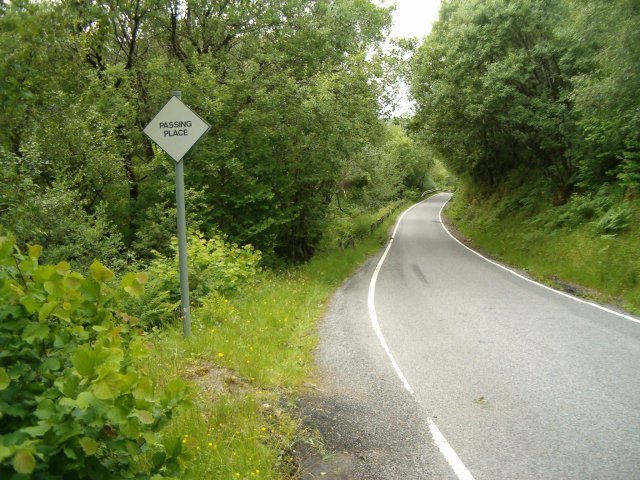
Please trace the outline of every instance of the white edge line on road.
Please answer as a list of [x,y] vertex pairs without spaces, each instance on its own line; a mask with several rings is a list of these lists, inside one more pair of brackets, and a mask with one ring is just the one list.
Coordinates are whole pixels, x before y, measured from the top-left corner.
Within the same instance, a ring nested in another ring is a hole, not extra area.
[[390,240],[384,252],[375,269],[370,282],[368,293],[368,309],[369,315],[373,329],[380,343],[388,357],[397,375],[402,382],[406,391],[414,396],[414,391],[402,372],[389,348],[382,332],[379,324],[375,307],[375,289],[378,275],[383,264],[392,245],[400,223],[405,215],[418,204],[415,204],[404,212],[399,218]]
[[458,478],[460,480],[474,480],[474,478],[443,435],[431,418],[428,418],[428,423],[430,432],[434,440],[435,445],[438,447]]
[[442,205],[438,215],[439,220],[443,228],[449,236],[464,248],[488,262],[528,282],[567,298],[586,305],[596,308],[600,310],[636,323],[640,324],[640,320],[629,315],[624,314],[595,303],[587,301],[548,286],[531,279],[507,267],[488,258],[464,244],[453,235],[447,228],[442,220],[442,213],[449,200]]
[[[402,213],[397,222],[389,242],[384,252],[375,269],[370,282],[368,294],[368,310],[372,326],[380,343],[388,357],[397,375],[401,381],[405,389],[411,396],[415,397],[415,393],[411,386],[404,375],[391,352],[382,332],[379,324],[375,307],[375,289],[378,275],[383,264],[392,245],[401,222],[404,216],[412,209],[423,202],[419,202]],[[428,426],[434,442],[452,469],[459,480],[474,480],[474,478],[431,418],[427,418]]]

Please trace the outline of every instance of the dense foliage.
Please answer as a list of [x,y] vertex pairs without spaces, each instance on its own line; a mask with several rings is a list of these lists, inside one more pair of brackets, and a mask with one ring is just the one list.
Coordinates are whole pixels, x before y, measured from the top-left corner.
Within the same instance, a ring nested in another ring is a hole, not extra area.
[[477,186],[500,188],[515,174],[557,204],[566,202],[573,194],[590,195],[636,196],[640,185],[640,34],[640,7],[635,0],[554,1],[542,0],[448,0],[443,3],[439,20],[414,59],[412,92],[419,104],[414,127],[422,133],[437,153],[453,171]]
[[187,392],[182,381],[172,381],[160,392],[141,363],[149,354],[148,340],[132,318],[117,308],[122,296],[140,294],[147,279],[145,274],[127,274],[116,289],[113,273],[97,261],[92,264],[87,277],[72,271],[67,261],[54,265],[40,265],[38,259],[42,250],[39,246],[31,246],[27,257],[17,252],[13,237],[0,237],[0,477],[8,479],[29,478],[65,479],[160,478],[180,476],[183,469],[179,461],[182,446],[178,438],[160,437],[160,433]]
[[[216,299],[224,299],[226,295],[237,294],[244,288],[251,285],[260,268],[261,254],[250,245],[242,247],[226,242],[219,235],[207,240],[200,232],[190,236],[187,247],[190,297],[191,306],[198,307],[210,296]],[[172,255],[166,257],[158,252],[148,266],[147,271],[149,280],[140,296],[129,298],[125,304],[127,312],[135,316],[145,328],[173,323],[179,317],[181,303],[178,264],[177,242],[172,241]]]
[[176,88],[182,90],[183,100],[213,125],[210,132],[186,160],[188,226],[210,237],[221,231],[237,244],[252,243],[267,259],[282,258],[296,261],[309,258],[322,234],[329,206],[357,161],[378,144],[387,127],[379,120],[381,95],[392,74],[381,67],[388,63],[379,49],[390,20],[389,11],[368,0],[336,0],[194,1],[190,0],[80,1],[47,2],[22,0],[0,3],[0,103],[4,112],[0,121],[0,222],[23,246],[28,242],[43,244],[48,261],[70,260],[74,266],[88,265],[95,257],[118,269],[135,259],[149,261],[152,249],[168,255],[171,237],[175,229],[173,163],[142,134],[143,128]]

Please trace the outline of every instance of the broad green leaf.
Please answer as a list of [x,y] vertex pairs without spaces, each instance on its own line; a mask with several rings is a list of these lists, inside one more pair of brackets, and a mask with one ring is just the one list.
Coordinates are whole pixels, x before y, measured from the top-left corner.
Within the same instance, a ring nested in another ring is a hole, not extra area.
[[[132,457],[137,455],[140,450],[140,449],[136,441],[133,441],[129,440],[125,442],[126,448],[129,453]],[[137,434],[134,438],[138,437],[138,435]]]
[[39,245],[29,245],[28,250],[28,256],[34,258],[38,258],[41,256],[43,248]]
[[66,321],[70,321],[70,305],[67,301],[62,304],[58,304],[57,308],[52,312],[53,316]]
[[161,397],[161,402],[165,408],[176,405],[182,401],[187,394],[187,386],[182,380],[178,379],[174,379],[169,381]]
[[1,391],[5,389],[9,386],[11,381],[9,376],[4,368],[0,367],[0,391]]
[[39,321],[43,321],[47,319],[52,313],[56,308],[58,306],[59,302],[54,301],[52,302],[48,302],[42,305],[42,306],[39,310],[38,315]]
[[85,410],[89,408],[93,403],[95,401],[95,397],[92,393],[88,391],[84,391],[79,394],[76,400],[77,405],[80,409]]
[[76,351],[72,356],[71,360],[77,372],[83,377],[90,377],[93,375],[95,366],[95,353],[87,347],[79,347]]
[[15,295],[18,298],[24,297],[25,293],[23,287],[14,281],[10,281],[9,280],[8,285],[10,289]]
[[95,349],[95,358],[94,362],[95,366],[95,373],[97,373],[97,378],[102,379],[119,370],[121,362],[124,358],[124,353],[122,349],[118,348],[103,348],[99,347]]
[[61,366],[60,362],[56,357],[52,357],[46,359],[39,367],[38,371],[43,374],[50,372],[59,370]]
[[142,424],[149,425],[153,423],[154,421],[153,415],[148,411],[142,410],[136,411],[136,415],[139,420]]
[[80,316],[89,319],[93,319],[96,315],[98,310],[94,302],[84,301],[76,308],[75,313]]
[[120,390],[128,393],[132,391],[140,376],[132,369],[128,369],[126,373],[123,374],[119,374],[119,388]]
[[77,460],[78,458],[78,453],[70,446],[68,446],[63,449],[63,451],[66,457],[72,460]]
[[100,285],[97,281],[92,278],[84,278],[82,282],[81,289],[81,293],[84,299],[88,301],[94,302],[99,298],[100,294]]
[[51,429],[53,425],[47,424],[39,425],[23,428],[19,431],[25,433],[32,437],[41,437]]
[[3,445],[0,445],[0,462],[9,457],[14,453],[14,449],[7,447]]
[[13,466],[16,472],[27,475],[31,474],[35,468],[36,464],[36,461],[31,451],[27,450],[19,450],[15,455],[13,461]]
[[44,288],[47,293],[54,298],[59,299],[63,297],[64,293],[61,280],[55,279],[53,280],[49,280],[44,282]]
[[29,294],[28,296],[24,297],[20,302],[25,308],[29,314],[33,313],[38,312],[41,307],[41,302]]
[[68,411],[74,410],[77,406],[77,401],[72,398],[68,397],[63,397],[58,400],[57,401],[57,405],[60,407],[64,407],[65,410]]
[[144,337],[138,336],[133,339],[130,343],[129,348],[130,354],[135,358],[144,358],[149,355],[151,350],[149,344]]
[[51,265],[42,265],[37,268],[33,275],[33,279],[38,283],[42,283],[50,279],[56,272],[56,267]]
[[72,273],[64,278],[64,284],[67,289],[72,291],[77,290],[81,287],[83,278],[80,274],[76,273]]
[[44,399],[39,403],[37,408],[34,413],[36,417],[42,420],[45,420],[52,417],[56,412],[56,407],[52,400],[48,399]]
[[93,455],[97,452],[98,444],[96,440],[90,437],[85,436],[79,440],[80,445],[87,456],[88,455]]
[[125,420],[120,423],[120,429],[123,435],[127,436],[125,437],[136,439],[140,434],[140,427],[138,423],[134,420]]
[[115,277],[114,273],[97,260],[94,261],[89,268],[92,276],[95,280],[101,283],[107,282],[113,280]]
[[37,259],[30,257],[24,257],[19,264],[19,268],[23,276],[31,276],[37,269]]
[[95,395],[98,399],[103,400],[110,400],[118,396],[119,393],[120,375],[116,373],[111,373],[104,378],[100,381],[94,384],[92,388]]
[[66,375],[58,378],[54,383],[57,388],[67,397],[73,398],[77,393],[79,384],[81,380],[78,376],[72,375]]
[[139,282],[138,274],[134,273],[128,273],[123,277],[122,284],[123,289],[132,296],[137,297],[143,294],[143,284]]
[[120,405],[122,406],[116,406],[110,407],[106,415],[107,420],[108,419],[109,423],[115,425],[119,425],[127,420],[129,415],[130,415],[131,409],[127,407]]
[[141,285],[145,285],[147,282],[148,284],[148,274],[145,272],[140,272],[136,274],[136,281]]
[[153,398],[153,391],[154,393],[153,382],[147,377],[140,378],[132,392],[135,398],[143,400],[149,400]]
[[65,422],[56,425],[56,429],[59,439],[63,442],[70,438],[79,436],[84,434],[84,427],[77,422]]
[[13,260],[12,256],[13,252],[13,248],[15,244],[15,238],[12,236],[4,236],[0,238],[0,265],[9,265],[13,264]]
[[22,336],[23,340],[30,344],[31,344],[36,340],[43,340],[49,337],[49,329],[46,325],[37,323],[39,324],[31,324],[27,325],[24,330]]
[[63,276],[68,274],[71,273],[71,266],[68,262],[64,261],[60,262],[56,265],[56,271],[59,275]]

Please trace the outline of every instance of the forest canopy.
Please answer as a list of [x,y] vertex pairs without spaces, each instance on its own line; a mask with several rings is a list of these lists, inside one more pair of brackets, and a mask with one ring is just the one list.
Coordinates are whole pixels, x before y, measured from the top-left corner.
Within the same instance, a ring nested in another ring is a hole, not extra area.
[[[173,161],[153,145],[141,131],[177,88],[182,91],[183,101],[213,126],[211,131],[185,161],[188,228],[210,236],[221,234],[237,244],[253,244],[269,259],[304,260],[312,254],[322,234],[331,203],[354,172],[366,180],[362,187],[377,179],[387,182],[380,188],[396,196],[401,190],[378,174],[376,153],[389,149],[381,143],[394,135],[381,119],[381,100],[389,74],[381,47],[390,22],[390,11],[367,0],[223,0],[45,1],[19,0],[0,3],[0,102],[4,113],[0,119],[0,223],[15,235],[19,245],[42,243],[49,261],[66,259],[79,266],[98,258],[117,269],[136,259],[151,259],[153,250],[168,253],[175,230]],[[402,172],[389,177],[402,183]],[[419,186],[426,180],[418,171]]]
[[492,188],[502,185],[517,171],[532,183],[542,178],[551,189],[555,204],[566,202],[575,193],[594,194],[603,188],[621,195],[636,195],[640,183],[640,4],[634,0],[592,0],[588,2],[573,0],[444,0],[438,21],[413,60],[412,92],[418,105],[414,126],[454,173],[478,186]]

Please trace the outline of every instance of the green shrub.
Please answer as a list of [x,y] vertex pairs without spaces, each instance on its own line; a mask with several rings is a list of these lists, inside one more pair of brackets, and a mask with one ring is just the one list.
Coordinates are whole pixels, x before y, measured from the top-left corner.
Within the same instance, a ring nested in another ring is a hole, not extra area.
[[355,241],[353,233],[353,228],[351,219],[346,216],[337,216],[337,215],[332,218],[333,221],[328,223],[323,240],[332,247],[337,244],[344,247]]
[[353,237],[360,240],[368,237],[371,233],[371,226],[375,223],[376,219],[374,214],[368,214],[366,215],[362,215],[352,219],[351,226],[351,233]]
[[625,204],[622,204],[611,208],[600,218],[596,225],[598,232],[605,234],[614,234],[626,230],[630,225],[632,213],[630,207]]
[[341,248],[354,247],[356,243],[369,237],[375,229],[381,225],[383,221],[397,209],[405,203],[406,199],[389,202],[384,206],[373,211],[365,211],[355,208],[348,212],[342,211],[335,211],[328,219],[322,242],[322,248],[329,249],[333,248],[337,245]]
[[[201,233],[196,232],[189,240],[187,249],[190,293],[190,301],[193,306],[199,306],[202,300],[214,291],[222,295],[230,295],[251,282],[259,270],[261,254],[250,245],[242,247],[225,242],[219,235],[207,240]],[[162,325],[171,322],[180,314],[180,291],[177,240],[172,245],[175,254],[171,257],[166,257],[159,254],[150,264],[148,269],[149,281],[143,294],[138,298],[130,299],[126,304],[127,310],[137,316],[142,324],[146,326]]]
[[220,325],[231,319],[236,319],[238,316],[238,312],[234,305],[223,295],[213,290],[207,297],[203,299],[199,312],[200,316],[206,318],[209,323],[216,325]]
[[123,271],[127,266],[128,259],[122,236],[109,217],[106,203],[100,203],[89,209],[88,203],[69,181],[57,180],[49,187],[39,186],[30,176],[37,176],[39,169],[37,165],[46,163],[37,148],[28,148],[23,159],[0,149],[0,162],[4,166],[0,171],[0,235],[10,231],[15,235],[18,245],[37,244],[45,246],[43,260],[49,263],[56,263],[63,260],[70,262],[75,269],[85,268],[96,258],[118,271]]
[[570,201],[563,205],[548,209],[544,214],[540,214],[532,220],[532,225],[542,225],[545,229],[550,230],[558,228],[566,228],[570,230],[575,228],[596,216],[600,210],[601,204],[600,199],[595,199],[590,195],[581,195],[575,194],[571,197]]
[[145,333],[135,325],[135,319],[118,310],[118,300],[126,295],[139,295],[146,281],[146,274],[127,274],[118,288],[113,287],[114,274],[97,261],[92,264],[87,277],[71,270],[69,263],[61,262],[56,265],[38,265],[42,247],[30,246],[27,257],[18,253],[13,237],[0,237],[0,479],[40,478],[59,479],[167,478],[181,475],[181,444],[179,439],[163,438],[159,434],[187,393],[183,382],[170,382],[160,394],[142,364],[150,349]]

